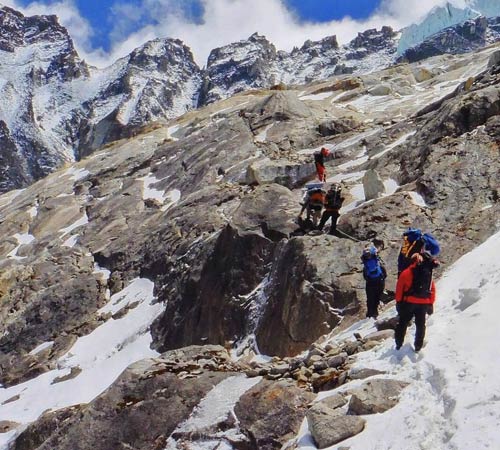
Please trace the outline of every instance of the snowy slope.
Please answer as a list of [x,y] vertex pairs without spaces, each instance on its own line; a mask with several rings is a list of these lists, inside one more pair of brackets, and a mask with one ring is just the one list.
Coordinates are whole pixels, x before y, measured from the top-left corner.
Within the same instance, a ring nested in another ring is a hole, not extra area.
[[[137,304],[124,316],[116,319],[110,318],[88,335],[79,338],[68,352],[58,360],[57,369],[47,372],[31,380],[8,388],[0,388],[0,420],[13,421],[22,424],[29,424],[45,411],[59,409],[76,404],[89,402],[110,386],[121,373],[131,364],[139,360],[159,355],[149,348],[152,340],[149,328],[154,319],[163,311],[163,305],[154,302],[153,289],[154,285],[150,280],[137,278],[130,285],[110,298],[108,304],[99,310],[100,315],[113,314],[133,304]],[[0,449],[6,449],[9,442],[18,434],[17,430],[0,434]],[[51,341],[34,348],[31,353],[37,353],[52,345]],[[106,278],[110,273],[97,267],[95,272]]]
[[[363,433],[330,448],[337,450],[348,447],[352,450],[382,450],[405,449],[462,450],[496,448],[500,440],[500,387],[496,375],[499,369],[498,346],[500,335],[497,318],[500,311],[498,296],[500,284],[500,231],[484,243],[449,267],[437,285],[437,298],[434,315],[429,318],[425,348],[417,355],[411,349],[414,327],[408,330],[405,344],[400,351],[396,351],[393,342],[389,341],[373,350],[359,355],[355,367],[383,370],[392,378],[410,382],[410,386],[405,389],[397,406],[383,414],[363,416],[368,421]],[[369,318],[350,328],[337,339],[351,337],[354,330],[365,335],[375,330]],[[317,448],[313,445],[304,420],[299,448],[303,450]],[[347,389],[361,382],[352,382],[341,389]],[[396,312],[392,309],[382,315],[389,317]],[[319,394],[321,398],[331,395],[332,391]]]

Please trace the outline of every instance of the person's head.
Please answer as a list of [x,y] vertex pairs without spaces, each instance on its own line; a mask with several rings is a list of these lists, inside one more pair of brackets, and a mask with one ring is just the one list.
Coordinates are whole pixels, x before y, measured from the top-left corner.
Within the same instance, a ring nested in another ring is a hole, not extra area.
[[322,147],[321,149],[321,153],[323,156],[327,156],[331,153],[330,152],[326,147]]
[[374,238],[376,239],[373,239],[372,243],[378,251],[384,250],[385,248],[385,244],[383,240]]
[[332,191],[340,191],[341,189],[341,187],[339,183],[332,183],[329,190]]

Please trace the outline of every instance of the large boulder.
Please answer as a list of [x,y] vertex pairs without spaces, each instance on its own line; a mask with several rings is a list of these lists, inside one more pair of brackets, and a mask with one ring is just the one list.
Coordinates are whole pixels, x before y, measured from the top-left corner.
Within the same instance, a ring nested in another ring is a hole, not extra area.
[[348,407],[348,414],[353,415],[361,415],[382,413],[392,408],[398,403],[401,392],[409,384],[398,380],[386,379],[373,379],[365,382],[358,388],[352,389],[348,392],[352,395]]
[[286,381],[274,382],[264,380],[244,394],[236,405],[234,411],[242,430],[254,443],[256,449],[268,450],[279,449],[298,433],[308,405],[314,398],[313,394],[298,388],[291,383]]
[[376,170],[371,169],[366,171],[363,177],[363,185],[365,200],[372,200],[378,198],[385,192],[385,188],[384,184]]
[[341,411],[332,408],[323,402],[319,402],[314,404],[307,413],[307,418],[309,429],[314,441],[319,449],[327,448],[356,435],[363,431],[365,424],[365,420],[359,417],[346,415]]
[[343,314],[352,314],[359,310],[359,300],[356,292],[351,287],[359,282],[359,275],[354,275],[356,271],[351,262],[356,261],[354,244],[328,236],[320,236],[316,238],[297,238],[281,243],[264,292],[268,299],[263,316],[259,322],[256,336],[259,349],[265,353],[282,356],[293,355],[304,350],[319,337],[330,332],[341,320]]

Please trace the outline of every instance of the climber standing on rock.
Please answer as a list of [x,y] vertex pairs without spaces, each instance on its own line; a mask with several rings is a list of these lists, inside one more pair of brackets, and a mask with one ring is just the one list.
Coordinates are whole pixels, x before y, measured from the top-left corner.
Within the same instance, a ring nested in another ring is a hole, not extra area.
[[367,301],[367,310],[366,317],[376,319],[378,316],[378,309],[385,286],[385,280],[387,276],[386,270],[383,262],[378,253],[378,249],[374,246],[369,246],[364,249],[360,260],[363,262],[363,275],[366,282],[365,286]]
[[434,268],[438,267],[439,263],[430,253],[425,252],[421,253],[416,253],[411,256],[411,261],[409,267],[402,271],[398,279],[396,289],[396,306],[399,317],[399,321],[396,327],[395,334],[395,339],[396,349],[399,350],[403,344],[407,328],[412,318],[415,318],[416,330],[414,344],[414,349],[417,353],[423,346],[426,328],[426,314],[433,314],[433,305],[435,301],[435,285],[432,277]]
[[306,222],[310,222],[312,220],[312,224],[313,229],[317,227],[319,219],[320,219],[323,206],[325,199],[325,191],[319,187],[315,187],[307,190],[304,196],[302,204],[302,208],[299,214],[298,221],[302,224],[302,215],[305,209],[307,212]]
[[324,158],[330,154],[330,152],[326,147],[322,147],[320,151],[314,153],[314,158],[317,174],[319,181],[324,182],[326,181],[326,171],[324,163]]
[[329,234],[334,235],[336,230],[337,221],[340,215],[339,211],[344,201],[344,197],[342,197],[341,185],[337,183],[333,183],[330,187],[328,191],[325,196],[324,205],[325,210],[322,215],[318,228],[320,230],[322,230],[327,221],[331,218],[331,223],[330,227]]

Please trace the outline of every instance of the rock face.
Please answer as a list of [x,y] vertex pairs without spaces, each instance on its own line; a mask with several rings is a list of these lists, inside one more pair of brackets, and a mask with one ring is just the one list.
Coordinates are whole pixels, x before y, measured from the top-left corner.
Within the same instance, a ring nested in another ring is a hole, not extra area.
[[124,372],[111,388],[88,405],[45,414],[36,425],[30,427],[19,436],[13,448],[17,450],[68,449],[121,449],[128,446],[138,448],[160,448],[176,429],[178,424],[189,418],[194,408],[214,386],[233,375],[231,372],[221,372],[208,370],[194,377],[183,378],[182,365],[196,365],[196,361],[218,354],[223,355],[223,349],[209,348],[203,350],[189,349],[187,351],[168,354],[157,360],[145,360],[132,366]]

